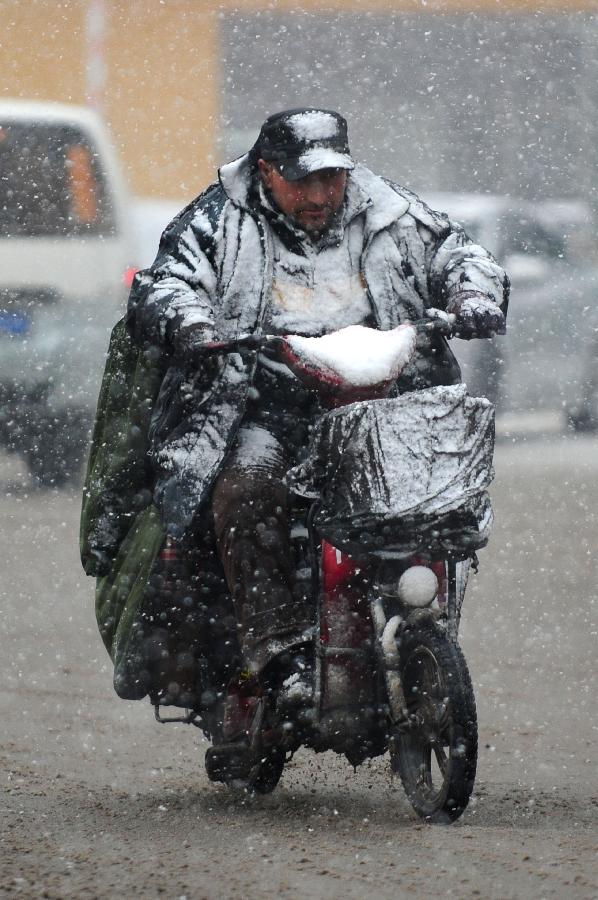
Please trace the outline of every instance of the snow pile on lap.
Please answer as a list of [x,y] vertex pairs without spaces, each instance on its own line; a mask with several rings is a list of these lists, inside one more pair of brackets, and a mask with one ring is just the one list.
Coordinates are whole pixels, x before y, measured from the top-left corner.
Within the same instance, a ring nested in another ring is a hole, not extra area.
[[286,479],[294,492],[318,500],[315,523],[320,535],[357,559],[373,556],[451,555],[464,559],[488,542],[492,521],[492,511],[486,489],[493,477],[494,407],[484,398],[470,398],[464,385],[438,387],[407,393],[398,398],[354,403],[323,415],[316,428],[306,461],[290,471]]
[[287,343],[299,358],[340,379],[350,385],[359,386],[375,385],[396,379],[415,351],[416,329],[408,323],[388,331],[381,331],[359,325],[353,325],[317,338],[292,335],[286,337]]

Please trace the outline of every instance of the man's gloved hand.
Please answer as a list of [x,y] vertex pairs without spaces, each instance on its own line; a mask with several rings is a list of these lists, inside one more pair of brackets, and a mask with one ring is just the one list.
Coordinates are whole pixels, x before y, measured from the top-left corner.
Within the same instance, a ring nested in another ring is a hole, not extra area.
[[454,332],[455,336],[465,339],[480,338],[488,338],[495,334],[506,334],[506,323],[505,316],[497,305],[484,294],[474,291],[461,291],[452,296],[447,303],[447,312],[455,315],[455,323]]
[[448,337],[453,335],[456,319],[455,315],[434,307],[425,309],[426,320],[428,319],[436,332]]
[[193,323],[179,327],[173,336],[173,344],[176,355],[184,358],[187,354],[196,352],[206,342],[212,339],[212,329],[208,327],[206,323],[202,322],[193,322]]

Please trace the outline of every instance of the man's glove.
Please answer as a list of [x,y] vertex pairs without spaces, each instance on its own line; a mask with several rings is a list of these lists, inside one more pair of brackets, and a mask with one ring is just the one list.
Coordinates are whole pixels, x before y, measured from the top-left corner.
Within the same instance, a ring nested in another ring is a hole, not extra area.
[[212,330],[207,322],[193,322],[187,325],[182,325],[178,327],[172,337],[175,354],[183,359],[187,354],[195,352],[204,343],[212,339]]
[[502,310],[487,295],[474,291],[462,291],[452,295],[447,304],[447,312],[455,316],[454,336],[468,340],[474,338],[488,338],[495,334],[506,334],[506,321]]
[[456,316],[443,310],[432,307],[425,310],[425,315],[426,319],[430,320],[430,325],[434,331],[448,338],[453,336]]

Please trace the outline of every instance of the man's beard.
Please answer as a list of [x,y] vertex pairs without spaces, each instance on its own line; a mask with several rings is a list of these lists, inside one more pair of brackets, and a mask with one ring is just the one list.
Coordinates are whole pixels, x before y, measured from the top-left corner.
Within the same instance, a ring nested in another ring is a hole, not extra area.
[[311,238],[318,239],[334,226],[339,220],[344,204],[344,199],[338,210],[333,210],[329,207],[326,207],[329,212],[324,223],[312,227],[309,223],[303,223],[297,218],[295,213],[286,213],[282,211],[276,202],[270,190],[261,181],[258,190],[263,191],[263,195],[272,210],[278,217],[286,222],[288,226],[297,231],[305,233]]
[[289,216],[294,226],[304,231],[311,236],[318,237],[325,233],[332,226],[336,219],[339,211],[328,207],[321,212],[326,215],[321,223],[314,223],[302,221],[298,216],[301,214],[302,210]]

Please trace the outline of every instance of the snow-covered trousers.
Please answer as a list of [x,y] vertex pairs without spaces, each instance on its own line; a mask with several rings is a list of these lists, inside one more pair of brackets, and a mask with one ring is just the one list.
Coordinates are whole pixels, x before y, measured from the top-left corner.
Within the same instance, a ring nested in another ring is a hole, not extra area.
[[295,461],[292,454],[282,441],[260,424],[249,423],[241,428],[236,442],[213,488],[212,504],[218,549],[234,605],[244,663],[251,670],[257,673],[278,655],[309,639],[315,619],[314,604],[296,587],[292,550],[290,545],[289,502],[283,477]]

